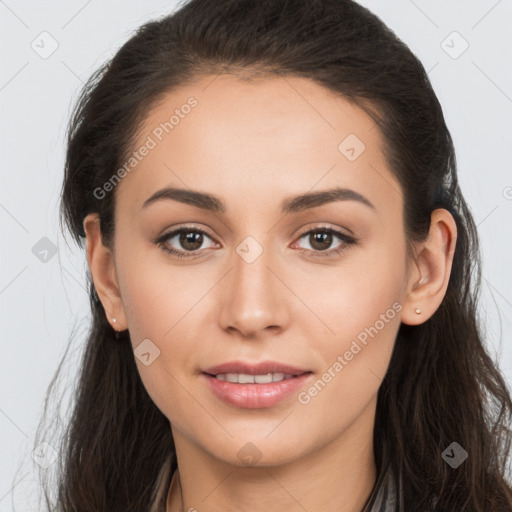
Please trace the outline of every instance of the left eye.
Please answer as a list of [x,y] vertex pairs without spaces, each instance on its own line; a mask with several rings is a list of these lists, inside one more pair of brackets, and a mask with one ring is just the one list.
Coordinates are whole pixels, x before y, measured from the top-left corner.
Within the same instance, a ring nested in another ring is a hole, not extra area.
[[[306,251],[314,254],[314,256],[327,256],[340,253],[345,250],[348,246],[356,243],[356,240],[352,237],[334,229],[325,227],[324,227],[311,230],[303,234],[299,239],[300,240],[304,239],[309,242],[311,248],[305,248]],[[334,249],[330,248],[333,242],[333,238],[337,238],[341,240],[341,243]]]

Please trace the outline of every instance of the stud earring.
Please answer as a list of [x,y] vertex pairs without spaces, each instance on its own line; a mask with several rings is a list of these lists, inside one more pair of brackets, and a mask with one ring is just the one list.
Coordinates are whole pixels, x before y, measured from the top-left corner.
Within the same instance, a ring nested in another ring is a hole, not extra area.
[[[114,328],[115,332],[115,339],[118,340],[120,339],[121,335],[121,331]],[[117,320],[114,316],[112,319],[113,324],[116,324],[117,322]]]
[[416,308],[415,311],[416,314],[421,314],[421,310],[418,308]]

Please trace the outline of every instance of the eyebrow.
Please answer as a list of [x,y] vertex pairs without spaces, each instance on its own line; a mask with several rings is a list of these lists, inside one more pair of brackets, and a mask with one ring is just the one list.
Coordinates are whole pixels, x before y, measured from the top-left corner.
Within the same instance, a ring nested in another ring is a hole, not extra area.
[[[367,206],[372,209],[376,210],[375,206],[365,197],[356,191],[345,188],[338,187],[321,191],[304,193],[284,200],[281,205],[281,213],[288,214],[302,211],[336,201],[345,201],[349,200],[358,202]],[[226,207],[223,201],[219,198],[211,194],[198,191],[170,187],[166,187],[157,191],[148,198],[144,203],[142,207],[144,209],[156,202],[163,200],[175,200],[208,211],[222,213],[226,212]]]

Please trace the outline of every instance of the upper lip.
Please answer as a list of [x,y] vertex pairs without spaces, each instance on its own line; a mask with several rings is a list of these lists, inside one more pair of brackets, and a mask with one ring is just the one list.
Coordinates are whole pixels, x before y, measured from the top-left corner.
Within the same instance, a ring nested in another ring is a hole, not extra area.
[[310,372],[308,370],[302,369],[286,364],[273,361],[265,361],[258,363],[252,363],[240,361],[231,361],[205,369],[203,372],[211,375],[215,375],[229,373],[233,373],[255,375],[264,375],[270,373],[281,373],[295,375],[299,375]]

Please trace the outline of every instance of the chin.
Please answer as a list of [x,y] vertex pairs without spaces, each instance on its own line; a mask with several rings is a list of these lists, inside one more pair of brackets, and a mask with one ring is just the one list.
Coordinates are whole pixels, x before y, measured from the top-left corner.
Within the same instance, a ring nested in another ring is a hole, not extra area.
[[244,441],[230,440],[229,446],[223,446],[217,445],[215,450],[209,451],[214,457],[228,464],[238,467],[250,467],[255,468],[274,467],[279,466],[293,462],[299,458],[301,452],[300,447],[304,452],[304,443],[288,443],[283,446],[283,440],[279,438],[272,440],[261,438],[255,438],[251,441],[249,436],[244,436]]

